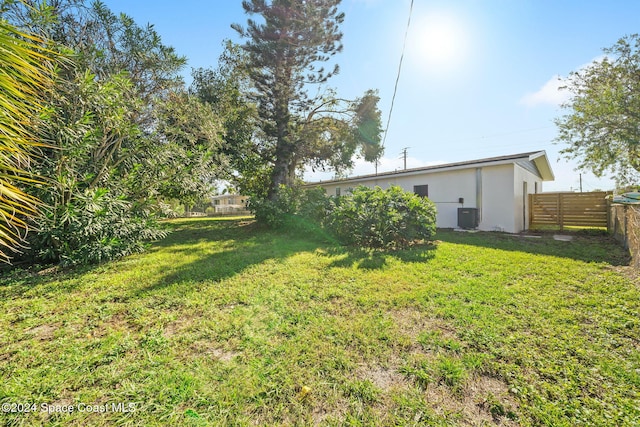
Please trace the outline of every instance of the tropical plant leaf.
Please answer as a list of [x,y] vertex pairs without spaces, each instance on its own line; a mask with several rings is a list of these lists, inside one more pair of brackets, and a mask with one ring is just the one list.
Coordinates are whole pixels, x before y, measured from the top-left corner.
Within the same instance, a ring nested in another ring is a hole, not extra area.
[[40,202],[34,197],[26,193],[18,184],[37,183],[41,180],[30,172],[29,167],[33,148],[44,145],[32,136],[33,118],[38,116],[42,110],[40,100],[46,88],[53,83],[53,52],[43,47],[45,41],[17,29],[5,21],[0,20],[0,102],[0,261],[9,262],[12,253],[19,252],[28,230],[28,219],[35,217]]

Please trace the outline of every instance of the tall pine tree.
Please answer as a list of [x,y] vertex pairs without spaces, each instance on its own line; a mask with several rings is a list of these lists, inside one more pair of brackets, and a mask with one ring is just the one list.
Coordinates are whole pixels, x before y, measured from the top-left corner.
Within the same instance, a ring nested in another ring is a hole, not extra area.
[[328,165],[338,169],[351,166],[351,157],[359,147],[367,160],[375,160],[380,154],[380,116],[377,106],[378,97],[371,90],[361,99],[352,102],[338,99],[333,91],[325,91],[323,96],[310,97],[308,91],[313,85],[322,84],[339,71],[336,63],[326,71],[323,65],[342,50],[342,34],[339,28],[345,16],[338,9],[341,0],[244,0],[243,7],[248,16],[258,15],[260,20],[248,19],[246,29],[236,24],[232,26],[247,40],[243,47],[248,55],[248,73],[254,88],[253,96],[257,104],[261,130],[268,149],[272,169],[269,196],[273,196],[280,185],[293,185],[297,169],[305,164],[320,166]]

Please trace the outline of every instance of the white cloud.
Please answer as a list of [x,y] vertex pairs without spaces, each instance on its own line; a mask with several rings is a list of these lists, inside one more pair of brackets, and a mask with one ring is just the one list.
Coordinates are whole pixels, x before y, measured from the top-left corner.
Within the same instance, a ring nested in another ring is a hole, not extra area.
[[546,105],[559,106],[570,98],[570,94],[567,90],[563,90],[560,88],[566,84],[566,80],[559,75],[555,75],[547,81],[538,91],[526,94],[525,96],[520,99],[519,103],[528,107],[534,107],[540,105]]
[[[559,106],[569,100],[571,93],[567,90],[560,89],[568,83],[567,78],[557,75],[553,75],[537,92],[528,93],[520,99],[519,103],[528,107],[533,107],[541,105],[546,105]],[[606,57],[606,55],[602,55],[597,57],[596,57],[591,61],[577,68],[578,72],[582,71],[603,61]]]

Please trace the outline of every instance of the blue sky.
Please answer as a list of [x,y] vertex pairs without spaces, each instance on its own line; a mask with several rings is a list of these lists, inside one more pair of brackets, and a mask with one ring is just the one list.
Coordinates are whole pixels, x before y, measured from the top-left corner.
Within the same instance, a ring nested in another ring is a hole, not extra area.
[[[546,150],[556,177],[555,182],[544,183],[544,191],[575,190],[579,184],[579,172],[575,171],[576,163],[559,157],[562,146],[552,143],[557,133],[552,120],[562,114],[559,107],[563,94],[557,90],[559,79],[602,56],[602,48],[611,46],[622,36],[639,32],[640,3],[623,0],[564,0],[415,0],[401,77],[379,172],[403,168],[400,152],[408,146],[408,167],[445,163],[531,151]],[[368,89],[379,89],[383,118],[386,126],[411,0],[343,0],[341,10],[347,14],[342,28],[344,49],[336,58],[341,68],[340,74],[328,82],[343,97],[358,97]],[[165,43],[172,46],[189,61],[184,73],[188,81],[191,67],[215,67],[224,39],[239,40],[230,24],[247,22],[240,1],[222,0],[142,1],[104,0],[114,12],[123,12],[133,17],[138,24],[153,23]],[[582,173],[584,191],[613,188],[613,182]],[[372,173],[373,165],[358,162],[352,174]],[[327,179],[331,174],[306,174],[307,179]]]

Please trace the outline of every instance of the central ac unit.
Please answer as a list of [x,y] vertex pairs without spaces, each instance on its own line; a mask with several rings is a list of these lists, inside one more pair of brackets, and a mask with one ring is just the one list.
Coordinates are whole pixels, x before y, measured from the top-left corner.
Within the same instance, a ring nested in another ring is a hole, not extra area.
[[476,208],[458,208],[458,221],[457,223],[458,227],[466,229],[474,229],[478,227],[479,223],[479,210]]

